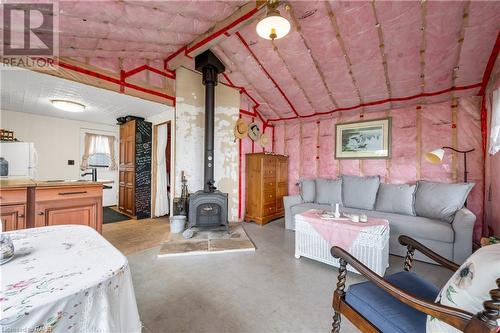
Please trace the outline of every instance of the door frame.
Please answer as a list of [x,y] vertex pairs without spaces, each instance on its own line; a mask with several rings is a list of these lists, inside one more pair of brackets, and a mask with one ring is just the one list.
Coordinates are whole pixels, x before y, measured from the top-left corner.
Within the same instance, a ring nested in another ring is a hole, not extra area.
[[[159,126],[163,125],[167,125],[169,135],[167,138],[167,144],[170,143],[170,173],[168,176],[170,181],[172,174],[173,169],[172,166],[173,162],[172,158],[173,154],[172,126],[172,122],[173,121],[169,120],[153,125],[153,134],[152,157],[152,187],[151,217],[155,218],[154,212],[155,212],[156,199],[157,179],[156,163],[157,159],[157,146],[158,130]],[[170,207],[168,216],[172,216],[172,207]],[[171,197],[173,187],[170,183],[170,195]],[[169,207],[171,201],[169,199]]]

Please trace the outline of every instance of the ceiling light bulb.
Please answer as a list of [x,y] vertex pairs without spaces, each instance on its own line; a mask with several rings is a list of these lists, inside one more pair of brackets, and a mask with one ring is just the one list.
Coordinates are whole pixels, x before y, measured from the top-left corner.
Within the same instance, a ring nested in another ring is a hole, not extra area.
[[257,34],[261,37],[265,39],[272,40],[281,38],[285,36],[289,33],[291,27],[290,23],[286,18],[282,17],[278,10],[268,10],[266,17],[259,21],[256,27]]
[[82,104],[76,102],[65,100],[51,100],[52,105],[57,108],[64,111],[71,112],[83,112],[86,108],[86,106]]

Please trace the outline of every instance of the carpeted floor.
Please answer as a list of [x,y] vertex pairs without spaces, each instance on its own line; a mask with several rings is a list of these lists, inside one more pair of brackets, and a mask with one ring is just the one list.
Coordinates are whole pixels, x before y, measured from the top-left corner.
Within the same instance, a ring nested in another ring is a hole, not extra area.
[[118,222],[129,220],[131,219],[130,217],[119,212],[115,209],[111,207],[103,207],[103,224],[113,223]]

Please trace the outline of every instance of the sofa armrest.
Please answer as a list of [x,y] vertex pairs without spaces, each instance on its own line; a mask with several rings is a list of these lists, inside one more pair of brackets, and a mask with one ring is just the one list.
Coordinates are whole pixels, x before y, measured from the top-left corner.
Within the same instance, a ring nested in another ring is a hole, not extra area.
[[293,230],[295,230],[295,222],[292,215],[291,211],[291,207],[295,205],[299,204],[303,202],[301,196],[299,195],[295,195],[291,196],[287,196],[283,197],[284,208],[285,214],[285,225],[286,229]]
[[452,225],[455,235],[455,240],[453,250],[453,260],[455,263],[462,264],[472,253],[472,244],[474,224],[477,217],[470,211],[465,207],[456,212]]

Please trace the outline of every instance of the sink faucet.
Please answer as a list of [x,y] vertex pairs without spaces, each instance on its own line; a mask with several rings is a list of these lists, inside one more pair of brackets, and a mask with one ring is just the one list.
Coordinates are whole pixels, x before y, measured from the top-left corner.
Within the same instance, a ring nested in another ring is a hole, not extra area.
[[83,177],[87,175],[92,175],[92,181],[95,182],[97,181],[97,168],[90,168],[91,172],[86,172],[80,175]]

